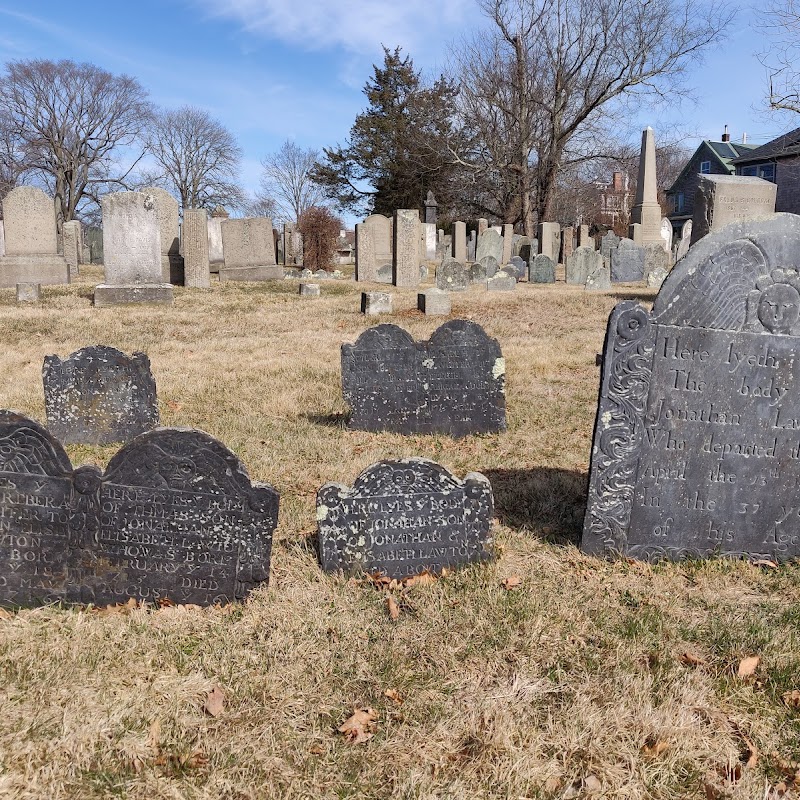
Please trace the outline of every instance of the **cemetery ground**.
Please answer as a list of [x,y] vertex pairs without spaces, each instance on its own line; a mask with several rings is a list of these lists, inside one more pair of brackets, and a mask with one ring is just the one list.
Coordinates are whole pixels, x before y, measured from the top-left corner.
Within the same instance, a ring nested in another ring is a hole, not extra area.
[[[472,319],[500,341],[506,361],[508,432],[462,439],[347,431],[340,384],[339,347],[379,321],[394,322],[424,340],[445,320],[416,312],[416,291],[395,289],[395,315],[369,319],[358,313],[360,285],[325,280],[319,300],[298,297],[297,283],[213,284],[212,290],[175,289],[175,307],[92,308],[90,297],[101,270],[88,267],[70,287],[43,287],[43,305],[16,305],[13,290],[0,290],[2,404],[44,422],[41,373],[43,357],[99,343],[150,355],[164,425],[201,428],[236,452],[254,480],[270,482],[282,495],[269,586],[255,591],[244,605],[205,609],[186,607],[46,608],[0,613],[0,796],[19,798],[576,798],[753,798],[791,796],[800,782],[800,568],[715,560],[659,565],[589,558],[578,551],[599,377],[594,355],[601,351],[608,314],[619,300],[633,296],[650,305],[655,291],[620,287],[602,294],[563,285],[522,285],[498,296],[476,287],[453,295],[453,317]],[[381,459],[417,456],[432,458],[463,478],[468,471],[483,471],[494,487],[498,560],[403,586],[324,575],[314,555],[316,489],[329,480],[350,485],[362,469]],[[73,463],[105,464],[118,447],[68,446]]]

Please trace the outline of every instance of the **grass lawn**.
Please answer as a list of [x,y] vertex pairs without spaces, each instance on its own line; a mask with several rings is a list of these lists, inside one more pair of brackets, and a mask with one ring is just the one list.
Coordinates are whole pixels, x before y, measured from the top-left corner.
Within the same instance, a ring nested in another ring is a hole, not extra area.
[[[339,347],[378,321],[392,321],[424,339],[443,321],[416,312],[416,292],[395,289],[395,315],[370,321],[359,314],[359,287],[349,282],[323,282],[321,299],[299,298],[296,283],[214,284],[211,290],[175,289],[175,307],[93,309],[90,297],[102,271],[88,267],[70,287],[45,287],[42,305],[17,306],[13,290],[0,290],[0,405],[44,421],[41,370],[43,356],[100,343],[148,353],[157,382],[162,424],[199,428],[218,438],[241,458],[254,480],[270,482],[282,495],[269,586],[253,593],[245,604],[221,609],[35,609],[0,617],[0,798],[228,798],[240,800],[267,798],[791,798],[800,761],[800,712],[789,693],[800,688],[800,569],[715,561],[657,565],[586,558],[578,550],[599,376],[594,355],[602,349],[607,316],[617,301],[634,296],[650,304],[652,289],[590,294],[579,287],[521,285],[515,293],[488,294],[477,287],[453,295],[453,317],[472,319],[500,341],[506,361],[508,432],[460,439],[346,431],[340,385]],[[455,572],[431,584],[391,590],[401,614],[389,618],[386,588],[322,574],[308,539],[315,534],[315,493],[328,480],[351,484],[361,470],[379,459],[417,455],[434,459],[461,477],[474,469],[491,478],[496,504],[497,561]],[[357,709],[373,709],[365,743],[355,743],[337,730]],[[70,446],[72,463],[105,465],[118,447]],[[759,656],[753,675],[738,677],[740,661]],[[225,702],[208,714],[209,693]]]

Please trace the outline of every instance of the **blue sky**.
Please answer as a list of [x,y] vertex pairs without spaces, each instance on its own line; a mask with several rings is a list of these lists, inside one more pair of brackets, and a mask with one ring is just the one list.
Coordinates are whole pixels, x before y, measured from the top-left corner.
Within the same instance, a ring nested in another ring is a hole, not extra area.
[[[74,3],[34,0],[23,3],[0,0],[0,59],[63,58],[93,62],[113,72],[134,75],[149,91],[154,102],[163,106],[197,105],[208,110],[235,134],[244,152],[242,179],[249,191],[258,187],[259,160],[289,137],[304,147],[320,147],[343,141],[363,103],[362,87],[370,75],[372,63],[382,60],[381,43],[403,46],[418,67],[431,74],[445,67],[447,54],[458,38],[483,23],[474,0],[165,0],[79,0]],[[729,40],[708,54],[705,65],[694,72],[687,83],[697,99],[654,115],[645,108],[631,126],[632,141],[637,141],[642,126],[663,124],[678,118],[698,135],[686,143],[694,146],[701,138],[718,139],[726,122],[735,141],[746,131],[749,141],[761,142],[800,124],[789,118],[773,118],[760,110],[767,80],[754,54],[761,44],[760,34],[752,28],[754,4],[742,4]]]

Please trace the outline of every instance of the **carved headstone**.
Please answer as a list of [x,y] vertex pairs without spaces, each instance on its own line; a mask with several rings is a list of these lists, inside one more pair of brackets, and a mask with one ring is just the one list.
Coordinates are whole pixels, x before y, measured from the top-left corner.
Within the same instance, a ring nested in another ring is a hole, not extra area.
[[601,238],[600,245],[600,252],[605,259],[610,259],[611,251],[617,247],[621,241],[619,236],[613,233],[613,231],[609,231]]
[[210,269],[207,213],[205,209],[187,209],[184,212],[182,231],[184,259],[184,284],[190,288],[210,288]]
[[412,209],[399,209],[395,212],[394,221],[394,241],[393,284],[399,287],[415,287],[419,285],[419,227],[420,223],[418,210]]
[[538,254],[529,262],[529,274],[528,278],[530,283],[555,283],[555,265],[552,259],[548,256],[544,254]]
[[64,257],[69,267],[70,277],[77,277],[79,273],[79,265],[82,260],[82,242],[81,223],[76,220],[63,222],[62,230],[63,250]]
[[572,254],[567,260],[565,267],[565,278],[567,284],[582,285],[584,286],[590,274],[603,266],[604,262],[602,254],[590,246],[582,246],[575,249]]
[[437,267],[436,272],[436,285],[438,289],[449,291],[463,291],[467,289],[470,283],[470,274],[463,264],[452,258],[444,260],[442,264]]
[[492,255],[487,255],[478,261],[482,268],[483,274],[486,278],[491,278],[496,274],[499,268],[499,264],[496,258]]
[[472,229],[469,233],[467,244],[467,261],[472,262],[476,261],[477,235],[476,231]]
[[478,324],[464,320],[454,320],[444,324],[433,333],[429,341],[415,342],[407,332],[395,325],[385,324],[371,328],[361,334],[356,343],[342,345],[342,381],[344,398],[352,410],[349,428],[376,431],[385,430],[408,434],[423,433],[442,433],[457,437],[478,433],[497,432],[505,429],[505,364],[498,342],[487,335]]
[[162,277],[163,283],[183,284],[184,279],[184,265],[180,250],[179,225],[179,205],[176,199],[167,191],[158,187],[150,187],[141,190],[146,194],[150,195],[155,201],[160,234]]
[[604,350],[600,395],[592,450],[589,495],[581,548],[590,553],[618,552],[643,559],[701,557],[714,554],[782,561],[800,555],[800,520],[797,500],[800,472],[800,372],[797,368],[800,338],[800,217],[782,214],[770,220],[739,223],[701,239],[667,277],[650,313],[630,300],[618,305],[610,317]]
[[559,223],[553,222],[543,222],[538,225],[538,231],[539,253],[546,255],[555,263],[559,260],[561,236]]
[[523,276],[526,276],[527,270],[527,263],[519,256],[513,256],[504,268],[507,271],[518,281],[522,280]]
[[676,261],[684,257],[688,251],[691,243],[692,221],[690,220],[684,223],[681,229],[681,235],[676,252]]
[[476,260],[480,261],[488,256],[492,256],[500,265],[503,254],[503,241],[502,236],[492,229],[488,229],[483,233],[478,235],[477,241]]
[[453,226],[452,243],[453,241],[453,256],[455,260],[465,264],[467,258],[467,248],[466,225],[464,222],[456,221]]
[[622,239],[617,248],[611,251],[610,260],[611,278],[612,282],[636,282],[645,280],[645,248],[629,239]]
[[663,245],[665,252],[672,253],[673,229],[671,221],[667,218],[663,218],[661,224],[661,237],[663,241]]
[[668,272],[672,265],[672,256],[671,252],[667,251],[660,245],[656,243],[651,243],[644,246],[645,254],[645,267],[644,274],[646,280],[651,272],[661,270]]
[[252,484],[239,460],[219,442],[201,431],[161,429],[144,433],[125,446],[111,460],[105,473],[89,465],[74,470],[60,443],[36,422],[11,412],[0,410],[0,518],[4,523],[0,543],[0,605],[25,606],[59,601],[102,605],[134,599],[153,602],[166,597],[177,603],[208,605],[243,599],[253,587],[268,580],[272,534],[277,522],[279,497],[272,487]]
[[436,288],[431,288],[419,293],[418,294],[418,310],[423,312],[427,316],[448,316],[451,312],[451,301],[449,292]]
[[130,440],[139,434],[157,426],[159,421],[156,388],[147,355],[138,352],[128,356],[115,348],[106,346],[92,346],[81,349],[63,360],[56,355],[45,356],[42,371],[48,430],[64,444],[87,444],[102,445]]
[[439,464],[426,459],[411,458],[394,461],[381,461],[365,469],[350,488],[336,483],[325,484],[317,494],[317,516],[319,532],[319,550],[323,569],[328,572],[365,573],[400,579],[426,571],[433,574],[465,564],[489,559],[493,556],[491,530],[493,503],[491,484],[481,473],[469,473],[462,482]]
[[607,291],[611,289],[611,277],[609,268],[603,264],[598,266],[589,273],[585,285],[585,290],[603,291]]
[[272,223],[268,217],[253,217],[248,218],[224,219],[221,225],[225,260],[219,271],[220,281],[253,281],[282,280],[284,276],[283,268],[277,265]]

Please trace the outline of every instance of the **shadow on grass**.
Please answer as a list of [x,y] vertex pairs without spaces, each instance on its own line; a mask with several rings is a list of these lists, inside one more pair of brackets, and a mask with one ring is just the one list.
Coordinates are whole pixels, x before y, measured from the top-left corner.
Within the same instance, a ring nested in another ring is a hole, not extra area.
[[575,544],[579,543],[586,502],[588,475],[577,471],[540,467],[529,469],[496,469],[480,470],[491,482],[494,498],[496,515],[503,525],[517,529],[528,529],[544,540],[559,545]]
[[350,416],[350,412],[339,412],[325,415],[321,414],[303,414],[302,416],[314,424],[329,427],[345,429]]
[[652,304],[654,301],[658,291],[654,289],[642,289],[642,291],[628,291],[614,292],[612,296],[619,302],[626,300],[631,300],[647,304]]

